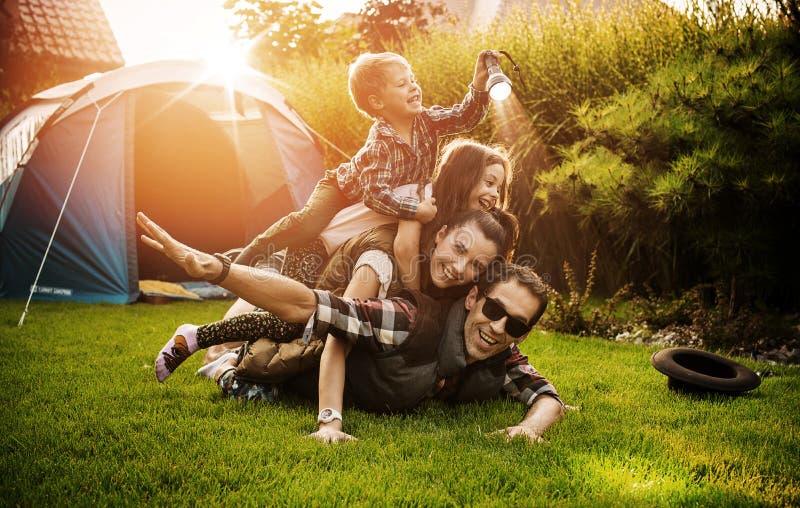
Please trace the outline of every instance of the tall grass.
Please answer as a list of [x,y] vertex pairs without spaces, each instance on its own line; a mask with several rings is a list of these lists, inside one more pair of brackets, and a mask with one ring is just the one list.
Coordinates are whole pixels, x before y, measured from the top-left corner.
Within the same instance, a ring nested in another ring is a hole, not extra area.
[[[523,88],[505,61],[501,64],[515,82],[515,95],[523,107],[527,129],[552,145],[572,141],[569,110],[589,98],[605,97],[643,80],[647,74],[667,61],[694,36],[691,22],[657,1],[631,2],[615,2],[599,10],[586,9],[574,0],[561,9],[559,1],[543,8],[534,1],[529,8],[516,10],[488,27],[470,30],[460,25],[454,28],[446,26],[427,36],[419,35],[406,42],[404,47],[395,49],[408,59],[422,87],[425,105],[451,105],[462,99],[471,80],[478,51],[487,48],[506,49],[520,66],[527,88]],[[282,91],[316,129],[348,151],[357,150],[363,141],[370,122],[356,113],[347,93],[346,69],[351,57],[339,48],[330,48],[322,58],[288,62],[267,72],[274,71],[283,83]],[[496,126],[486,122],[472,134],[485,142],[497,138]],[[499,140],[515,144],[523,151],[528,139]],[[526,178],[538,168],[525,167]],[[339,161],[334,157],[327,161],[333,164]]]
[[[585,123],[591,111],[614,99],[624,101],[646,86],[647,82],[672,63],[671,75],[689,74],[706,55],[749,51],[740,40],[768,30],[780,30],[782,26],[753,9],[742,11],[735,0],[711,2],[695,0],[691,11],[685,15],[655,0],[638,2],[613,2],[600,9],[586,8],[580,1],[554,2],[541,8],[537,1],[519,8],[484,29],[444,28],[426,36],[416,36],[397,49],[408,58],[423,89],[424,104],[451,105],[461,100],[472,75],[476,56],[482,48],[506,49],[520,66],[526,87],[505,61],[501,64],[514,82],[515,95],[507,102],[492,104],[489,119],[468,135],[485,142],[499,142],[509,146],[517,159],[517,173],[512,192],[512,207],[521,219],[523,235],[517,252],[537,261],[537,267],[556,287],[564,288],[560,267],[566,259],[579,271],[588,264],[590,253],[598,247],[598,290],[610,293],[628,281],[648,282],[664,290],[679,289],[701,278],[686,276],[675,256],[696,249],[697,234],[677,238],[664,233],[664,217],[643,206],[631,206],[622,211],[624,220],[601,220],[586,210],[587,196],[579,194],[592,186],[577,187],[577,180],[566,180],[549,172],[564,161],[571,163],[592,134]],[[357,113],[347,94],[346,69],[351,57],[336,47],[321,58],[287,63],[276,70],[289,99],[317,130],[352,155],[362,145],[371,122]],[[600,173],[629,172],[633,181],[642,170],[628,155],[652,149],[651,137],[637,130],[654,110],[642,102],[629,121],[618,124],[630,134],[626,139],[626,157],[610,151],[581,159],[581,169],[574,165],[560,169],[590,179],[596,177],[605,189],[618,177],[602,179]],[[732,251],[726,246],[751,241],[734,235],[730,242],[717,242],[715,257],[748,258],[747,249]],[[712,277],[729,277],[730,271],[718,270],[704,259],[699,262],[689,259],[688,265]],[[537,198],[554,178],[575,192],[548,192],[547,200]],[[346,159],[341,154],[329,149],[325,158],[330,168]],[[612,207],[612,193],[606,192],[607,200],[590,205],[596,209]],[[626,267],[628,262],[638,260],[635,277]],[[750,265],[759,264],[764,256],[751,257]],[[621,192],[616,198],[641,200]]]
[[360,441],[339,446],[323,446],[303,437],[314,429],[315,403],[287,397],[278,404],[242,404],[221,399],[215,385],[192,374],[200,363],[199,355],[188,360],[164,385],[155,382],[151,360],[179,322],[208,322],[224,313],[225,303],[111,306],[35,302],[23,328],[15,327],[24,302],[0,300],[0,417],[4,423],[0,441],[0,506],[206,505],[279,506],[337,505],[506,506],[676,506],[796,506],[800,501],[800,397],[800,374],[796,368],[744,362],[752,368],[775,372],[757,389],[746,396],[695,398],[667,391],[664,377],[649,365],[650,348],[587,338],[536,332],[521,346],[531,362],[555,384],[566,403],[577,407],[547,433],[547,443],[532,445],[519,441],[509,443],[486,432],[518,422],[523,412],[519,404],[508,400],[452,406],[433,401],[410,413],[378,416],[355,410],[345,411],[346,429]]

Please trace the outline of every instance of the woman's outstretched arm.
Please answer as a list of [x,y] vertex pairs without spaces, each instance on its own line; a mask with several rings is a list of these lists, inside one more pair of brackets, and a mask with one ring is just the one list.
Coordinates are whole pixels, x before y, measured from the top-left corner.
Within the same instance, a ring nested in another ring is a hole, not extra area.
[[[288,322],[305,323],[314,314],[317,302],[314,292],[301,283],[272,272],[260,270],[242,265],[232,265],[228,274],[219,285],[235,293],[240,297]],[[146,245],[164,254],[183,269],[193,278],[212,279],[222,274],[223,263],[213,255],[196,250],[177,241],[140,211],[137,215],[137,222],[144,232],[141,238]]]
[[[353,346],[350,342],[328,335],[320,362],[319,385],[319,409],[331,408],[342,414],[343,404],[343,396],[345,381],[345,368],[346,358]],[[343,296],[364,299],[378,296],[380,285],[380,280],[372,268],[366,265],[362,265],[354,272],[350,282]],[[343,421],[334,419],[331,423],[320,423],[318,430],[310,435],[321,442],[331,443],[351,440],[355,438],[343,431]]]

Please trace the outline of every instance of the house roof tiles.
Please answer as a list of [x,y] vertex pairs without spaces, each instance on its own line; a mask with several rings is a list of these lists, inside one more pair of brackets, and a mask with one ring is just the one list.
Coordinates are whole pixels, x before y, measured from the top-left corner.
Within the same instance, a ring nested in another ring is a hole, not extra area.
[[106,70],[124,65],[124,61],[107,19],[98,0],[10,0],[3,1],[4,11],[11,13],[13,32],[10,44],[15,53],[31,53],[42,56],[48,56],[102,65]]

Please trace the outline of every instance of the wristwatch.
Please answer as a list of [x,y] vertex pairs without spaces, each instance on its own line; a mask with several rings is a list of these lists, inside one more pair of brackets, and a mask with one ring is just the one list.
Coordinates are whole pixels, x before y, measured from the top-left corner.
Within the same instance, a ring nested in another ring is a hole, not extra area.
[[341,413],[336,410],[329,408],[324,408],[319,412],[317,422],[320,423],[329,423],[336,419],[342,421],[342,417]]

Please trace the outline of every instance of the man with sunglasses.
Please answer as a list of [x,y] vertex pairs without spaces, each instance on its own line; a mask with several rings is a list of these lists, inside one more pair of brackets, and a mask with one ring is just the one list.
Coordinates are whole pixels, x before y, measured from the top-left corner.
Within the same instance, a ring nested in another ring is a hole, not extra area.
[[[147,245],[164,253],[194,277],[211,279],[248,301],[291,323],[306,323],[305,335],[332,336],[355,344],[346,362],[346,395],[357,406],[377,412],[411,409],[427,398],[435,397],[454,402],[482,400],[506,394],[529,407],[521,423],[499,431],[509,437],[523,436],[534,442],[563,415],[563,406],[554,387],[529,364],[517,347],[542,315],[547,305],[546,290],[537,275],[528,268],[511,264],[494,264],[480,283],[472,288],[466,298],[447,306],[417,291],[406,291],[401,298],[362,300],[338,297],[325,291],[312,290],[300,283],[276,274],[262,273],[254,278],[249,267],[232,264],[222,256],[202,253],[177,242],[143,214],[139,214],[138,223],[147,234],[141,237]],[[271,398],[270,388],[247,381],[246,375],[231,368],[217,378],[226,395]],[[327,442],[351,439],[342,429],[342,415],[335,408],[325,408],[319,414],[320,429],[314,436]],[[297,375],[287,383],[301,389],[318,385],[313,375]]]

